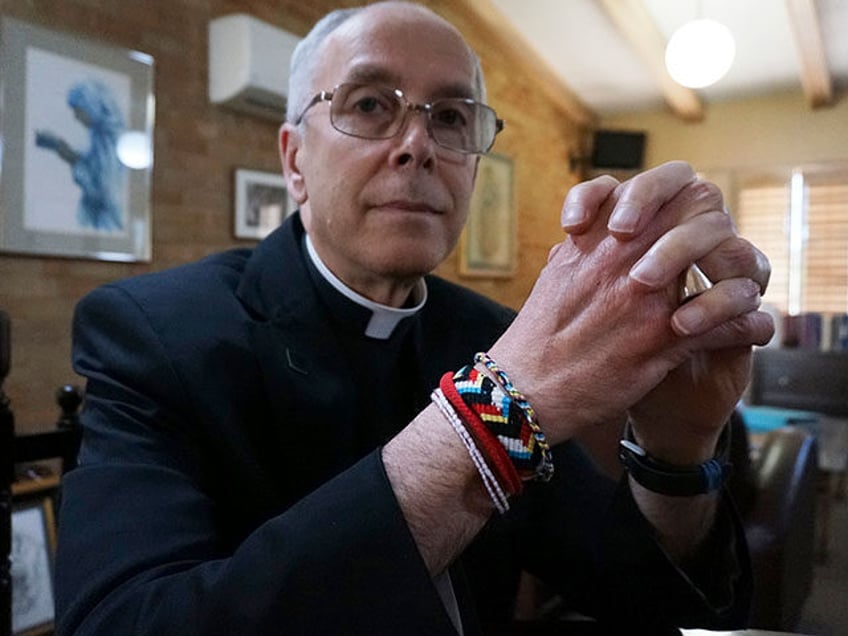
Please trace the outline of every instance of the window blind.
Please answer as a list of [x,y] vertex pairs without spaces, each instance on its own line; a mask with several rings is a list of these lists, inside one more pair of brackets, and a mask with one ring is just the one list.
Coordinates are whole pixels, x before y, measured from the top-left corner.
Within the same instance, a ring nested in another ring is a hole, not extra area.
[[773,304],[783,312],[787,312],[788,302],[789,274],[789,247],[788,232],[790,195],[788,186],[784,184],[766,184],[743,188],[739,194],[739,202],[736,215],[739,233],[757,246],[769,258],[772,268],[772,272],[769,286],[763,298],[763,302]]
[[[803,173],[804,195],[796,198],[804,209],[793,209],[789,174],[784,179],[772,178],[744,184],[740,187],[736,218],[740,234],[754,243],[769,256],[772,267],[772,276],[769,289],[762,299],[788,314],[792,306],[790,295],[791,281],[800,291],[799,312],[848,313],[848,169],[840,172],[820,172],[812,171]],[[790,256],[791,233],[793,226],[800,235],[801,257],[794,272]],[[801,215],[795,219],[800,222],[792,223],[792,215]]]
[[848,184],[817,184],[813,181],[809,186],[807,200],[808,207],[807,214],[808,226],[805,250],[805,276],[802,283],[802,310],[808,312],[839,313],[848,311]]

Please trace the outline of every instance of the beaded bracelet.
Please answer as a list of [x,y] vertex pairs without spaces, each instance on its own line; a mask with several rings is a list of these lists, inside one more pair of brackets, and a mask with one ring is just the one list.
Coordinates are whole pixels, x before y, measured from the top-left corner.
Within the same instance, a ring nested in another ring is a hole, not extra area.
[[524,395],[516,389],[506,374],[486,352],[479,352],[474,357],[475,363],[482,363],[492,373],[497,377],[502,387],[525,414],[527,424],[530,428],[542,454],[543,464],[541,468],[542,473],[539,477],[546,482],[552,477],[554,470],[550,447],[540,426],[534,410]]
[[451,372],[446,372],[440,380],[440,389],[483,452],[490,462],[494,473],[509,495],[519,495],[523,489],[523,483],[514,465],[500,441],[488,428],[477,413],[466,404],[456,389]]
[[461,419],[440,389],[436,389],[431,393],[431,398],[451,425],[465,446],[482,479],[484,485],[493,503],[500,514],[504,514],[510,509],[508,498],[483,457],[476,446],[473,439],[466,429]]
[[506,393],[486,375],[469,365],[457,372],[453,378],[457,391],[467,405],[475,412],[503,446],[521,478],[525,480],[535,479],[550,480],[554,469],[549,446],[544,435],[535,419],[535,414],[524,396],[517,392],[500,369],[499,380],[504,381],[518,397],[517,399]]

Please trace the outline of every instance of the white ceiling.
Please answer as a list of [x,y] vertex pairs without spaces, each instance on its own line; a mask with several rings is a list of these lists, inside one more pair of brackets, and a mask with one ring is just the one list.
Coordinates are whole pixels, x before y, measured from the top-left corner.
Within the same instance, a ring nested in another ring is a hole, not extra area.
[[[508,19],[530,47],[586,106],[600,116],[662,106],[666,98],[657,74],[615,25],[609,7],[634,6],[633,0],[492,0],[493,5]],[[802,90],[802,59],[790,16],[790,4],[798,5],[800,0],[641,0],[665,43],[677,27],[696,17],[714,18],[724,23],[735,36],[737,49],[734,64],[726,76],[713,86],[695,92],[702,103],[736,99],[785,90]],[[848,88],[848,0],[801,0],[810,14],[817,17],[822,39],[826,66],[836,99]]]

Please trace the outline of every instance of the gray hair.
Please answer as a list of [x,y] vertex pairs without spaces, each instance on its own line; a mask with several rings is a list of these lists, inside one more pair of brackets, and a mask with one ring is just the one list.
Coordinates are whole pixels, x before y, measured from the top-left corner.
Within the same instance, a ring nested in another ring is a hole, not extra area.
[[[429,11],[421,5],[403,0],[385,0],[369,5],[332,11],[319,20],[310,31],[297,45],[292,55],[290,66],[286,116],[287,121],[294,123],[305,108],[313,95],[313,81],[319,57],[318,53],[326,38],[345,22],[365,9],[382,4],[405,4]],[[468,46],[474,68],[473,87],[475,99],[482,102],[486,101],[486,91],[485,82],[479,58],[474,50]],[[332,87],[321,87],[326,90]]]

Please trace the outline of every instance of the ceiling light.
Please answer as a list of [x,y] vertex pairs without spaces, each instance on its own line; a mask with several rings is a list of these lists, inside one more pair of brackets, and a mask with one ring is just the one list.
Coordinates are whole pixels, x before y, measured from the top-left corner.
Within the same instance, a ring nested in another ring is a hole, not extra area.
[[702,88],[713,84],[723,77],[731,67],[735,54],[735,41],[729,29],[721,23],[711,19],[696,19],[685,24],[673,33],[666,48],[665,59],[668,72],[675,81],[684,86],[691,88]]

